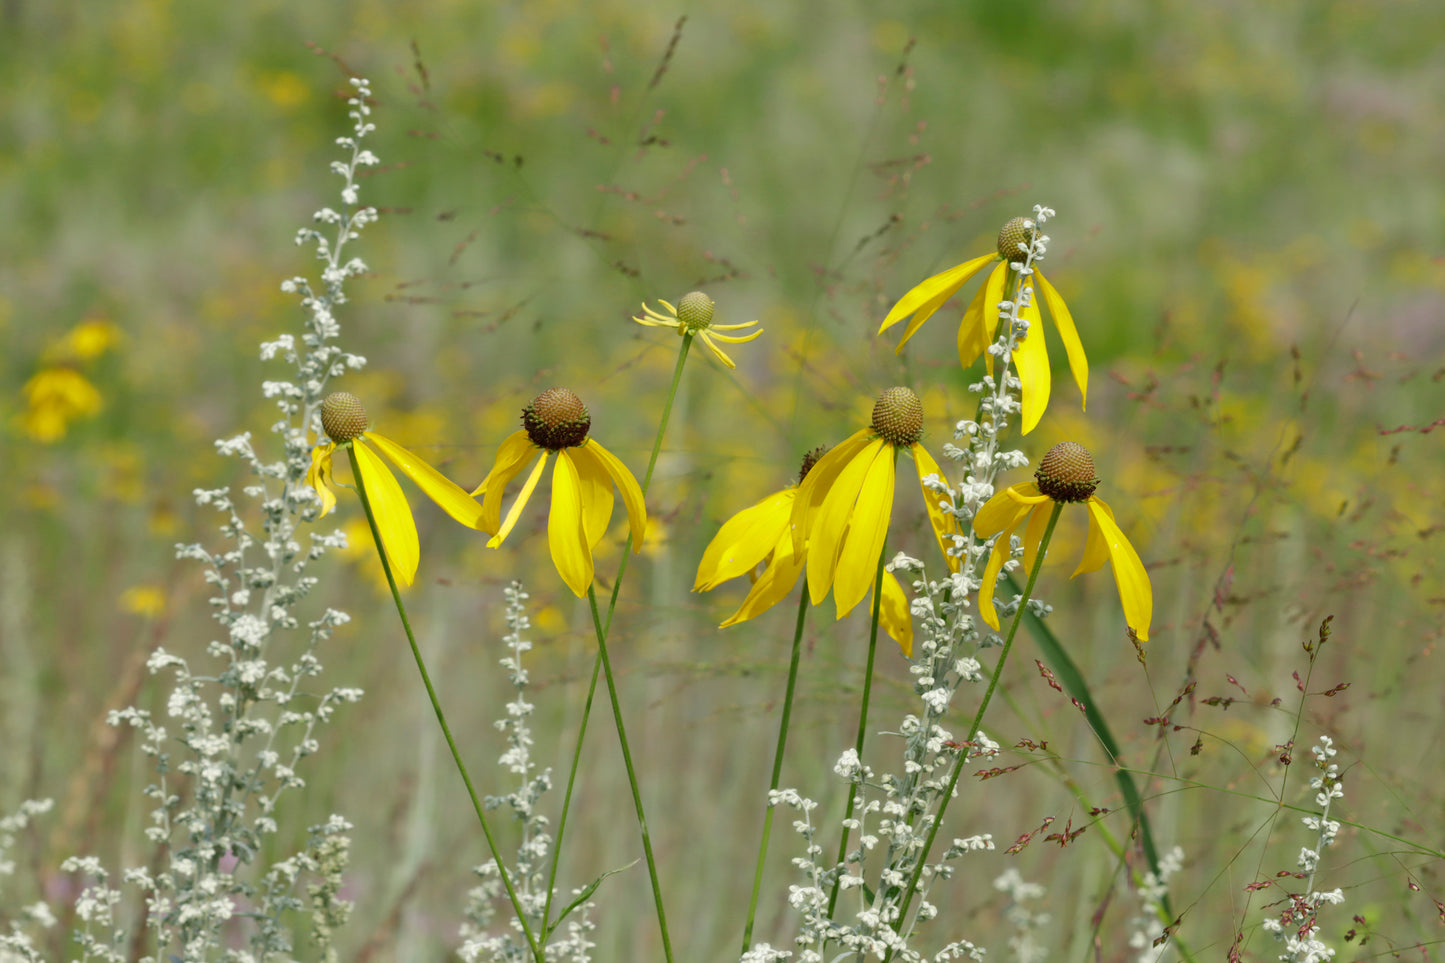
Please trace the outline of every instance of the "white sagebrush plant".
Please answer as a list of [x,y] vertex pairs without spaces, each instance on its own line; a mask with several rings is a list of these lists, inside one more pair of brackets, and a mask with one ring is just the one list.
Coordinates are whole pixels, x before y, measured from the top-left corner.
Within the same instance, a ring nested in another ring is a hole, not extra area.
[[[156,854],[149,865],[124,869],[117,880],[95,856],[73,856],[62,868],[79,876],[82,888],[75,902],[77,960],[122,963],[140,947],[155,961],[249,961],[308,958],[334,961],[333,931],[347,919],[351,905],[339,897],[350,846],[350,824],[339,814],[309,829],[304,848],[289,855],[275,852],[280,829],[274,815],[281,796],[305,786],[302,767],[319,750],[316,728],[330,721],[339,705],[360,700],[361,689],[321,683],[320,647],[349,616],[329,607],[307,618],[303,604],[318,582],[308,567],[329,550],[346,545],[341,531],[302,533],[318,514],[317,496],[305,480],[320,406],[330,380],[366,362],[333,343],[341,332],[331,310],[345,301],[344,283],[367,270],[360,259],[341,260],[343,249],[377,213],[358,205],[357,170],[378,162],[360,143],[371,131],[368,83],[355,78],[348,103],[353,133],[337,139],[346,157],[330,167],[344,179],[341,212],[324,207],[313,218],[335,236],[307,227],[298,233],[297,244],[314,243],[321,268],[322,294],[301,276],[285,281],[282,290],[298,295],[306,316],[302,335],[283,334],[260,347],[263,361],[282,360],[292,368],[285,380],[264,380],[262,390],[283,412],[270,429],[281,438],[281,458],[268,462],[256,451],[249,432],[215,442],[218,453],[240,459],[255,478],[236,500],[228,488],[196,490],[196,501],[219,512],[224,548],[212,549],[198,543],[178,545],[178,557],[200,562],[215,592],[210,601],[223,634],[209,643],[205,667],[159,647],[146,663],[153,674],[167,673],[172,683],[161,718],[134,706],[110,713],[108,723],[138,729],[143,752],[154,760],[156,778],[144,791],[154,802],[146,835]],[[128,895],[143,905],[135,921]],[[135,924],[149,931],[143,939],[129,932]]]
[[[521,659],[533,646],[525,636],[531,625],[524,606],[529,596],[515,580],[505,589],[507,634],[501,642],[510,650],[500,661],[517,693],[494,726],[507,735],[507,748],[499,758],[500,768],[517,776],[517,789],[503,797],[486,797],[487,809],[509,808],[521,831],[515,863],[509,870],[521,905],[536,931],[549,921],[556,939],[545,942],[547,960],[590,963],[596,924],[589,915],[593,905],[588,898],[601,880],[573,893],[574,900],[554,920],[548,915],[555,892],[551,877],[555,865],[549,858],[554,842],[547,817],[536,810],[538,802],[552,786],[551,767],[539,770],[532,757],[533,736],[528,722],[536,707],[525,698],[530,676]],[[515,915],[508,918],[508,928],[501,933],[491,932],[496,923],[496,908],[505,896],[496,860],[490,860],[473,870],[482,882],[469,892],[465,919],[459,934],[463,942],[459,952],[465,963],[504,963],[534,958]]]

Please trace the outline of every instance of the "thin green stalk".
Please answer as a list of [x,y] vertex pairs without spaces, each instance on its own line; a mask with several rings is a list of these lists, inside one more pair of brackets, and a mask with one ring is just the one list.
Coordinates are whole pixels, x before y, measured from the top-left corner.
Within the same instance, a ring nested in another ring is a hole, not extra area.
[[1000,680],[1008,656],[1030,599],[1052,535],[1063,506],[1063,502],[1053,502],[1052,510],[1035,556],[1034,564],[989,683],[958,755],[948,784],[941,796],[939,807],[919,855],[902,900],[894,926],[895,932],[901,933],[909,907],[928,857],[943,821],[944,814],[968,757],[970,746],[980,730],[983,717]]
[[349,445],[347,449],[357,490],[398,612],[413,655],[436,717],[474,808],[500,877],[535,960],[539,963],[544,963],[545,954],[532,930],[498,848],[481,803],[452,734],[413,632],[381,538],[354,449]]
[[625,766],[632,794],[653,892],[665,959],[670,963],[673,959],[658,875],[643,805],[622,717],[613,674],[606,646],[606,632],[603,628],[594,590],[589,585],[588,596],[599,648],[599,654],[607,683]]
[[[855,743],[855,752],[861,765],[870,699],[881,607],[882,585],[886,554],[886,550],[880,551],[873,590],[869,648],[866,662],[859,721]],[[857,797],[858,784],[854,781],[850,786],[844,817],[844,827],[836,863],[840,867],[839,876],[834,882],[830,895],[827,909],[828,917],[832,916],[840,888],[841,876],[844,867],[850,833],[846,823],[852,819]]]
[[[769,795],[778,788],[800,661],[801,644],[808,606],[808,595],[806,584],[800,593],[799,603],[791,654],[791,658],[769,789]],[[744,930],[741,953],[746,954],[751,945],[751,938],[775,808],[770,802],[765,811],[760,847]]]
[[577,741],[565,790],[563,803],[553,844],[546,897],[542,916],[544,933],[549,932],[550,911],[556,887],[555,883],[558,867],[561,844],[566,825],[581,755],[601,667],[601,659],[595,659],[578,732]]
[[[599,672],[604,665],[605,642],[632,547],[632,536],[629,530],[622,552],[612,590],[605,622],[597,626],[598,650],[584,707],[553,848],[553,858],[549,874],[547,898],[544,906],[543,927],[545,933],[550,917],[550,910],[560,858],[563,836],[584,743]],[[640,487],[642,494],[646,495],[657,461],[684,366],[694,335],[689,331],[682,334],[682,342],[647,468]],[[644,837],[644,847],[653,883],[665,950],[671,958],[660,892],[640,800],[633,780],[634,800]],[[621,724],[621,718],[611,672],[608,665],[607,680],[630,777],[631,773],[630,755]],[[595,596],[589,586],[589,596],[595,616],[596,610]]]

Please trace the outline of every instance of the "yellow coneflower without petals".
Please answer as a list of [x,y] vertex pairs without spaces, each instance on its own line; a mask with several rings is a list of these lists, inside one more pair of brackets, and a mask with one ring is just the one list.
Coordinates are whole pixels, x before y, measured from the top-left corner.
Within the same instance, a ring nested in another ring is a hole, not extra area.
[[[1022,264],[1029,260],[1031,244],[1038,244],[1036,221],[1018,216],[1007,222],[999,233],[996,252],[982,255],[927,279],[906,293],[891,310],[879,328],[879,333],[912,315],[897,348],[898,353],[924,322],[985,266],[997,262],[961,317],[957,340],[960,362],[966,369],[983,354],[990,374],[994,357],[986,352],[995,335],[999,315],[998,304],[1004,297],[1013,263]],[[1031,294],[1026,305],[1020,305],[1018,316],[1029,323],[1028,335],[1014,348],[1013,358],[1022,387],[1022,432],[1027,433],[1036,426],[1048,402],[1051,389],[1051,375],[1037,294],[1041,292],[1055,327],[1065,347],[1069,365],[1081,393],[1081,407],[1087,400],[1088,362],[1069,309],[1034,262],[1019,286],[1032,288],[1037,279],[1037,292]]]
[[477,529],[483,510],[473,497],[413,453],[369,429],[368,417],[359,399],[346,392],[334,392],[324,399],[321,412],[322,425],[330,440],[314,447],[306,481],[318,492],[322,505],[322,518],[336,505],[332,459],[337,448],[351,447],[385,553],[395,576],[404,585],[412,585],[419,562],[419,543],[413,515],[397,481],[373,447],[424,491],[432,500],[461,524]]
[[744,343],[754,340],[764,332],[760,329],[743,336],[724,335],[717,332],[746,329],[758,324],[756,320],[744,323],[723,325],[713,324],[715,301],[703,292],[695,291],[683,296],[676,307],[667,301],[659,299],[659,303],[667,310],[666,314],[654,310],[643,304],[644,317],[634,317],[635,321],[646,326],[671,327],[680,335],[691,333],[703,341],[717,359],[730,368],[736,368],[735,363],[715,342]]
[[[646,513],[642,493],[634,476],[618,458],[589,436],[591,417],[579,397],[566,388],[552,388],[538,395],[523,411],[523,428],[505,439],[499,448],[491,470],[472,495],[483,495],[479,528],[492,534],[488,547],[499,547],[513,528],[536,487],[549,458],[555,455],[548,527],[549,548],[556,567],[564,582],[579,597],[585,596],[594,579],[593,552],[608,528],[614,504],[613,485],[621,493],[631,526],[634,553],[641,549],[646,528]],[[534,461],[538,459],[504,520],[501,516],[501,503],[506,485]]]
[[1094,571],[1111,561],[1126,621],[1140,641],[1147,641],[1152,614],[1152,590],[1148,576],[1136,551],[1115,522],[1112,509],[1094,493],[1099,482],[1090,453],[1083,446],[1066,441],[1053,447],[1041,460],[1033,482],[1014,485],[994,495],[974,517],[974,532],[983,538],[996,537],[978,595],[980,616],[996,631],[1001,627],[993,603],[995,582],[1010,553],[1011,539],[1016,529],[1027,520],[1024,538],[1024,569],[1031,569],[1054,503],[1083,503],[1089,511],[1089,529],[1083,556],[1073,575]]

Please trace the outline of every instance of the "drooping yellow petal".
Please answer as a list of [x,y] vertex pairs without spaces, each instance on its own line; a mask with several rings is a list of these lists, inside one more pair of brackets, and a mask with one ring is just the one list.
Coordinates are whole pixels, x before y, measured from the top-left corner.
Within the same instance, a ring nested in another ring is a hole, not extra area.
[[1047,406],[1051,388],[1051,373],[1040,311],[1036,300],[1021,309],[1020,317],[1030,323],[1026,338],[1015,346],[1013,357],[1021,384],[1021,432],[1026,435],[1037,426]]
[[[1080,574],[1096,571],[1109,561],[1108,547],[1102,531],[1093,519],[1091,513],[1084,552],[1078,566],[1070,578],[1076,577]],[[1112,510],[1101,500],[1095,498],[1090,500],[1096,503],[1113,518]]]
[[[992,376],[994,357],[986,351],[994,338],[999,326],[999,313],[998,304],[1002,300],[1011,270],[1008,262],[1001,261],[993,270],[980,290],[980,294],[970,306],[969,311],[973,316],[972,320],[966,315],[960,327],[959,340],[960,362],[966,369],[982,354],[985,359],[987,372]],[[965,342],[965,328],[971,340]]]
[[736,366],[732,359],[719,347],[708,332],[704,330],[700,333],[700,337],[703,343],[707,346],[717,359],[731,369],[735,369]]
[[589,549],[595,549],[609,526],[614,503],[613,481],[605,466],[587,444],[567,449],[578,472],[584,531]]
[[385,552],[394,576],[403,586],[411,586],[419,563],[419,540],[412,515],[399,484],[380,458],[368,448],[360,437],[352,441],[352,449],[356,455],[357,465]]
[[[891,457],[891,449],[884,456],[883,449],[889,447],[878,437],[868,441],[865,436],[864,446],[838,470],[811,522],[806,538],[807,574],[810,597],[814,605],[820,604],[834,581],[838,557],[859,492],[876,457]],[[805,480],[805,487],[822,466],[827,456],[812,468]],[[797,530],[795,525],[795,551],[797,551]],[[799,501],[805,494],[800,490]]]
[[564,582],[579,598],[584,597],[593,580],[593,565],[583,520],[579,476],[571,456],[576,448],[565,448],[558,452],[552,477],[551,506],[548,519],[548,538],[550,552],[555,565]]
[[419,487],[439,506],[458,522],[468,527],[478,528],[482,517],[482,507],[473,497],[413,453],[375,432],[367,431],[362,435]]
[[1051,508],[1047,510],[1038,510],[1031,513],[1024,537],[1024,544],[1025,552],[1023,560],[1023,572],[1032,572],[1043,535],[1048,526],[1049,517],[1053,514]]
[[495,534],[500,524],[500,511],[506,485],[530,463],[540,449],[532,443],[525,430],[518,430],[508,437],[499,447],[491,470],[471,496],[483,494],[482,512],[478,525],[483,531]]
[[[515,525],[539,481],[551,453],[547,450],[534,448],[533,450],[540,453],[540,457],[511,506],[506,517],[494,535],[488,542],[488,547],[495,548],[500,546]],[[498,484],[496,490],[500,491],[502,485]],[[487,497],[491,497],[491,488]]]
[[[895,349],[895,354],[901,354],[904,347],[925,321],[945,303],[955,295],[963,282],[956,286],[943,288],[934,296],[920,306],[907,326]],[[974,295],[976,299],[982,295]]]
[[322,507],[318,520],[330,512],[336,504],[336,497],[332,488],[332,456],[336,446],[334,442],[328,441],[314,447],[312,451],[312,460],[306,476],[306,483],[314,488],[320,499]]
[[692,591],[708,591],[723,582],[749,572],[771,552],[775,552],[781,539],[787,543],[788,555],[792,555],[792,538],[787,536],[792,509],[798,489],[790,487],[771,495],[737,513],[724,523],[706,549],[699,565]]
[[923,479],[934,473],[946,483],[947,479],[936,462],[921,444],[914,444],[911,448],[920,482],[920,488],[927,510],[930,523],[949,569],[955,572],[959,570],[959,557],[949,554],[949,549],[953,547],[953,536],[959,532],[955,515],[940,506],[940,502],[945,500],[942,495],[923,484]]
[[892,308],[879,329],[880,334],[904,318],[916,313],[914,322],[904,340],[943,303],[987,263],[996,258],[996,254],[991,253],[970,260],[924,280],[912,289]]
[[881,449],[871,461],[847,523],[847,533],[840,550],[833,580],[833,593],[839,619],[845,617],[869,592],[873,584],[889,526],[895,486],[895,451],[891,445],[882,444]]
[[594,439],[588,438],[581,447],[587,449],[598,461],[612,479],[621,495],[628,514],[634,554],[641,550],[647,527],[647,519],[644,498],[639,485],[630,470],[614,455]]
[[1034,275],[1043,294],[1051,317],[1064,345],[1072,374],[1081,392],[1081,409],[1086,408],[1088,376],[1088,362],[1069,309],[1062,298],[1041,273],[1036,268]]
[[1087,501],[1092,523],[1097,524],[1108,550],[1126,621],[1141,641],[1147,641],[1152,614],[1152,590],[1148,576],[1137,553],[1113,519],[1112,512],[1096,495]]
[[976,514],[973,520],[973,528],[976,534],[986,539],[1006,528],[1016,525],[1027,511],[1035,505],[1050,500],[1039,492],[1035,482],[1024,482],[995,493]]
[[793,535],[793,553],[802,554],[809,532],[817,513],[838,475],[851,461],[855,455],[877,437],[870,427],[860,430],[824,454],[813,467],[799,486],[790,523]]
[[913,626],[907,597],[897,578],[890,572],[885,571],[882,584],[883,589],[879,623],[894,641],[898,643],[904,656],[910,658],[913,645]]
[[982,576],[978,596],[979,614],[988,625],[996,631],[1001,629],[993,599],[997,580],[1003,565],[1011,555],[1011,541],[1014,531],[1028,513],[1036,510],[1037,506],[1021,505],[1014,521],[999,533],[991,551],[989,560]]
[[726,627],[754,618],[786,597],[795,585],[805,566],[806,556],[792,553],[792,539],[785,534],[778,540],[773,558],[755,583],[737,611],[719,626]]

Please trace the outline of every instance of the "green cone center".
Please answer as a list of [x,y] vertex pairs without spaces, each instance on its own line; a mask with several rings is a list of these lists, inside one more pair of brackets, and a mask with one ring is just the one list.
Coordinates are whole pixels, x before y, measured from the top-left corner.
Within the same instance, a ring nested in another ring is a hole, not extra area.
[[1064,442],[1054,446],[1041,459],[1035,475],[1040,492],[1057,502],[1080,502],[1088,500],[1092,496],[1100,481],[1096,476],[1094,463],[1090,451],[1075,442]]
[[871,427],[888,443],[897,447],[908,447],[918,442],[922,435],[923,415],[921,401],[913,391],[905,387],[892,387],[882,392],[873,407]]
[[705,293],[698,291],[687,293],[678,303],[677,315],[680,322],[686,326],[689,331],[696,332],[707,329],[711,325],[714,314],[715,302]]
[[1027,249],[1034,232],[1034,221],[1025,217],[1016,217],[1005,223],[999,233],[997,240],[997,249],[1001,258],[1014,262],[1024,262],[1027,258]]
[[330,394],[323,400],[321,408],[321,420],[323,429],[333,442],[340,443],[350,442],[367,430],[369,423],[364,407],[357,397],[347,392],[335,392]]

